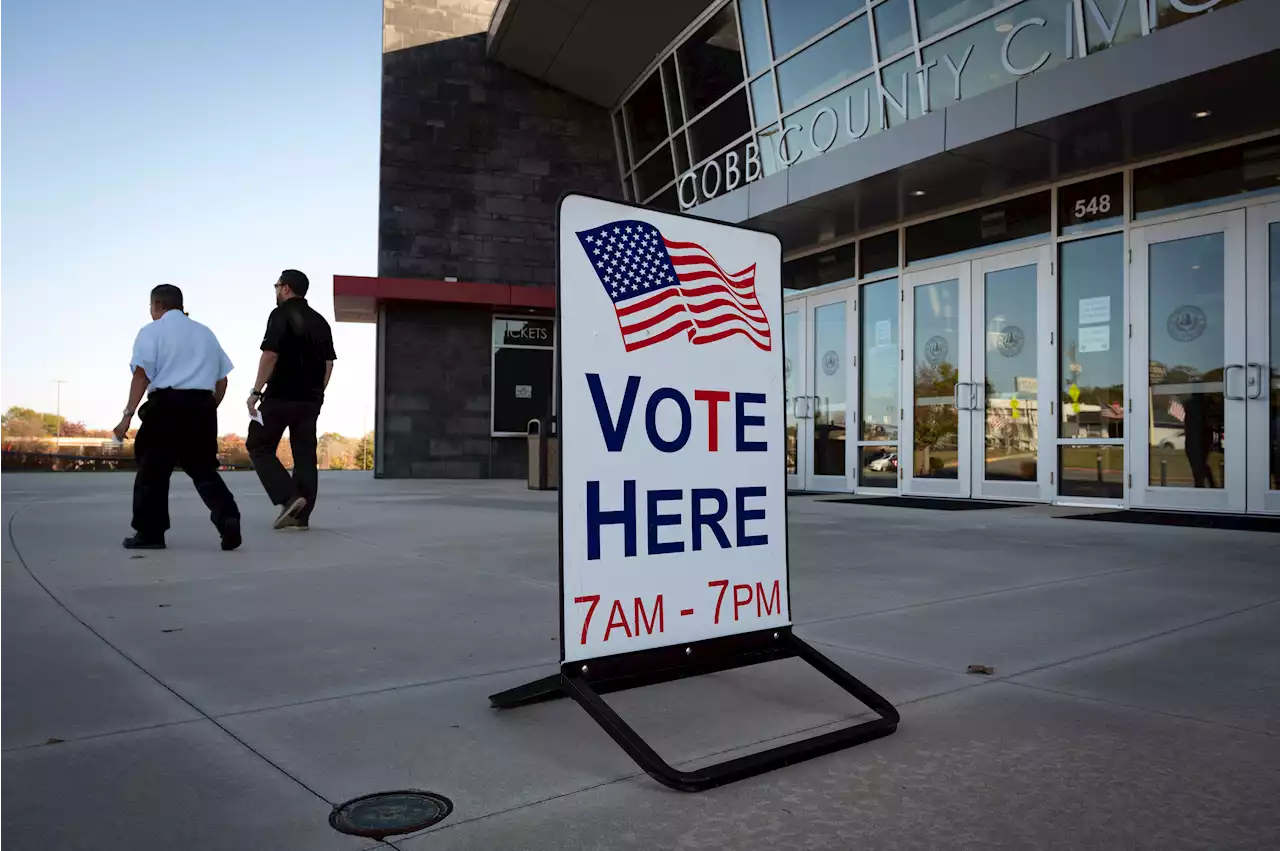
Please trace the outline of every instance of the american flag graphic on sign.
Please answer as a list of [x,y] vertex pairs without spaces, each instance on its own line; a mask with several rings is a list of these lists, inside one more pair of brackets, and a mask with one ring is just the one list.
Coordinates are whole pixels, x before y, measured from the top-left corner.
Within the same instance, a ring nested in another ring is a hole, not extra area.
[[741,335],[766,352],[772,348],[769,322],[756,294],[755,265],[734,273],[726,272],[706,249],[696,243],[668,240],[653,224],[624,219],[576,234],[608,296],[612,299],[625,349],[630,352],[674,338],[684,337],[697,346]]

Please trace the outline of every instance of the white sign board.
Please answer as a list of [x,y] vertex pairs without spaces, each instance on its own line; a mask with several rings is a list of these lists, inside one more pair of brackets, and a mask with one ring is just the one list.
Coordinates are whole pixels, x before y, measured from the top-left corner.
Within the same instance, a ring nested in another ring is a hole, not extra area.
[[1102,352],[1109,351],[1110,335],[1110,325],[1097,325],[1094,326],[1079,327],[1079,338],[1078,353]]
[[1110,319],[1110,296],[1104,296],[1082,299],[1078,301],[1079,315],[1079,325],[1086,325],[1100,323],[1108,323]]
[[559,311],[563,659],[576,661],[772,628],[790,623],[786,553],[781,245],[773,235],[572,194],[562,200],[559,211]]

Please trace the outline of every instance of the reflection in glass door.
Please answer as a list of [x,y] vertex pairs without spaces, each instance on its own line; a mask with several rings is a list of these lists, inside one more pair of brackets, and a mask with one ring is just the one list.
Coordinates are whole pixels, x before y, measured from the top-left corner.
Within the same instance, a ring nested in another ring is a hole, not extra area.
[[901,304],[898,278],[862,285],[859,294],[858,356],[856,361],[858,435],[856,490],[880,493],[899,488],[899,438],[900,395],[899,312]]
[[1253,208],[1248,211],[1247,322],[1247,351],[1245,385],[1244,389],[1248,439],[1248,485],[1247,510],[1253,512],[1280,513],[1280,202]]
[[1246,506],[1246,420],[1248,399],[1245,321],[1245,214],[1242,210],[1135,230],[1132,235],[1133,264],[1131,301],[1134,335],[1131,383],[1134,388],[1131,439],[1145,443],[1131,446],[1133,483],[1129,498],[1134,506],[1243,511]]

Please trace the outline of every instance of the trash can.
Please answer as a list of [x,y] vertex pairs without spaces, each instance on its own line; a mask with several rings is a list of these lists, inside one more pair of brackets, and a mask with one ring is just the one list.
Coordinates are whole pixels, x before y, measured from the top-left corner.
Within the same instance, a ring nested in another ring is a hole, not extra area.
[[529,420],[527,428],[528,456],[528,488],[536,490],[553,490],[558,488],[558,440],[554,418],[536,418]]

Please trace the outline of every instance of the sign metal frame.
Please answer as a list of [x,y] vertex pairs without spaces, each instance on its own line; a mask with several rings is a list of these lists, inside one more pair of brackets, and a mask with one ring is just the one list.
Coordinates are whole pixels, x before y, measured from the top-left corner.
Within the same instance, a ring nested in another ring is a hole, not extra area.
[[[788,625],[580,660],[565,661],[564,562],[564,492],[563,463],[568,447],[562,446],[559,455],[558,524],[560,672],[490,696],[491,707],[505,709],[571,696],[649,776],[674,790],[690,792],[702,791],[889,735],[895,731],[901,716],[891,703],[793,633],[790,587],[790,557],[784,547]],[[877,718],[691,771],[681,771],[668,764],[603,698],[604,694],[788,658],[802,659],[877,714]],[[566,193],[557,201],[557,250],[556,332],[553,422],[560,422],[563,381],[560,338],[562,293],[560,255],[561,210],[566,199],[576,197],[609,203],[643,212],[653,212],[650,208],[586,193]],[[702,216],[662,211],[666,215],[757,233],[771,233],[764,229],[729,225]],[[785,490],[785,467],[778,469],[779,485]],[[779,402],[779,413],[785,415],[785,397]],[[783,523],[787,521],[787,506],[783,501]],[[779,359],[786,347],[779,346]]]

